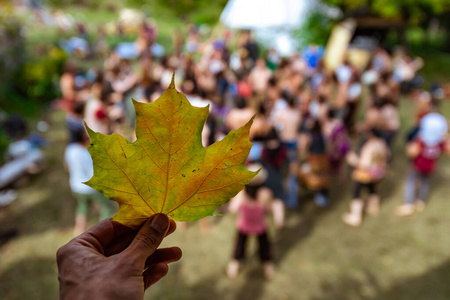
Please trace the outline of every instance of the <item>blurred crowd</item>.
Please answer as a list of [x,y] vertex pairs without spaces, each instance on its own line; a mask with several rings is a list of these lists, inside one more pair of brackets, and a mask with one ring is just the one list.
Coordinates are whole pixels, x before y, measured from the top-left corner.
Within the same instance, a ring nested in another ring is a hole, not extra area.
[[[239,262],[244,256],[247,235],[257,235],[260,243],[260,257],[263,262],[266,277],[271,278],[274,272],[265,215],[269,211],[273,212],[276,226],[282,227],[285,209],[296,209],[310,193],[318,207],[324,208],[333,203],[333,195],[330,191],[333,183],[340,185],[349,180],[353,181],[349,212],[342,217],[342,221],[351,226],[361,226],[364,214],[377,215],[380,209],[379,183],[386,175],[395,159],[394,140],[404,140],[405,150],[411,165],[405,185],[405,199],[395,212],[398,216],[405,216],[424,209],[429,191],[429,179],[436,169],[439,157],[450,149],[446,140],[447,120],[438,112],[443,90],[435,85],[430,91],[422,90],[423,79],[418,72],[424,65],[422,59],[410,55],[404,50],[389,51],[380,47],[374,51],[370,62],[363,68],[352,65],[346,56],[334,71],[327,67],[323,58],[324,51],[320,46],[311,45],[302,52],[283,58],[273,49],[263,52],[253,38],[250,31],[242,31],[237,37],[226,31],[220,38],[201,40],[198,27],[191,25],[185,40],[180,34],[174,34],[171,54],[164,54],[165,50],[157,42],[158,29],[154,24],[142,23],[136,42],[122,44],[110,52],[104,49],[101,35],[92,49],[105,58],[103,67],[81,70],[73,61],[69,61],[60,80],[62,98],[61,105],[67,110],[67,126],[70,138],[66,159],[71,177],[71,187],[78,201],[76,232],[81,233],[85,229],[88,198],[93,198],[102,208],[102,219],[112,212],[109,204],[93,190],[80,184],[92,176],[92,163],[85,147],[89,142],[84,129],[83,120],[92,130],[106,134],[117,132],[127,135],[134,126],[135,116],[132,98],[139,102],[150,103],[156,100],[169,85],[173,74],[177,89],[183,92],[193,106],[202,107],[209,105],[210,113],[203,130],[202,140],[205,147],[223,138],[229,131],[238,129],[255,116],[249,139],[254,143],[248,159],[249,166],[264,169],[230,204],[230,210],[238,213],[236,250],[226,272],[230,278],[238,276]],[[399,100],[406,93],[416,111],[410,117],[414,124],[406,138],[397,135],[400,129]],[[129,135],[131,141],[136,137]]]

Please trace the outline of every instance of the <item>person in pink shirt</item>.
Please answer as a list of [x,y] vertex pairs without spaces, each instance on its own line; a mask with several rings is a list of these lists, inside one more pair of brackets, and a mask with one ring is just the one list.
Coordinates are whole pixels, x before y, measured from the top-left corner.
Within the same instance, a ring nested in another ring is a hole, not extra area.
[[[236,278],[239,272],[240,261],[245,257],[246,242],[248,236],[257,236],[259,244],[259,256],[264,266],[264,276],[269,280],[274,276],[274,266],[272,257],[270,241],[267,234],[268,226],[266,220],[266,212],[272,212],[274,216],[275,225],[278,229],[283,226],[284,218],[284,207],[282,201],[274,201],[271,191],[267,188],[263,187],[264,182],[267,180],[268,174],[265,169],[261,169],[260,171],[240,193],[234,198],[230,204],[229,210],[238,213],[237,226],[238,231],[236,244],[233,254],[233,258],[228,265],[227,270],[227,274],[230,279]],[[259,164],[253,164],[247,167],[250,171],[255,171],[263,167]]]

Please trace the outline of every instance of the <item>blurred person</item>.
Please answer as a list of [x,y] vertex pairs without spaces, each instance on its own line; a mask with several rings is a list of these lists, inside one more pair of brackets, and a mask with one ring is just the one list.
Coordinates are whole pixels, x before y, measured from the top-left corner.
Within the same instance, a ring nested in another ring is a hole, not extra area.
[[213,108],[213,102],[205,98],[206,94],[205,91],[201,90],[199,91],[195,86],[194,82],[190,80],[185,80],[182,85],[182,90],[190,104],[195,107],[205,107],[209,105],[210,112]]
[[268,138],[268,137],[274,129],[272,124],[269,120],[266,114],[265,106],[262,104],[260,104],[258,112],[254,119],[253,123],[250,129],[249,136],[250,142],[251,140],[253,144],[249,154],[248,160],[253,162],[257,162],[261,161],[262,157],[262,153],[264,148],[264,143]]
[[114,67],[111,71],[108,79],[114,92],[119,94],[121,97],[121,99],[133,88],[138,80],[138,77],[134,73],[131,68],[131,62],[126,59],[122,59],[118,66]]
[[267,67],[272,71],[276,70],[281,60],[280,56],[276,50],[277,49],[272,48],[268,50],[267,57]]
[[261,94],[262,94],[266,91],[268,82],[272,75],[272,72],[267,68],[265,60],[263,58],[259,58],[256,62],[255,66],[250,73],[249,78],[251,85],[256,93]]
[[384,140],[390,151],[392,151],[392,146],[393,140],[396,134],[400,127],[400,118],[397,107],[393,105],[389,99],[383,98],[375,98],[370,107],[367,111],[365,117],[364,123],[359,126],[359,130],[363,131],[369,128],[375,128],[380,135],[380,137]]
[[230,212],[238,213],[238,219],[236,225],[238,232],[232,260],[228,264],[226,271],[229,278],[233,279],[238,276],[241,262],[245,257],[246,244],[248,236],[257,236],[259,244],[259,256],[264,268],[264,276],[268,280],[273,278],[275,270],[273,262],[272,249],[267,233],[268,227],[266,220],[266,212],[272,212],[276,228],[282,228],[284,221],[284,215],[282,203],[273,201],[272,195],[270,191],[262,186],[268,175],[264,168],[257,164],[253,164],[247,168],[254,171],[261,169],[258,174],[252,179],[236,197],[232,199],[229,208]]
[[253,37],[251,30],[244,30],[239,37],[238,42],[238,47],[246,50],[247,53],[245,65],[252,69],[254,65],[259,56],[259,48]]
[[[411,215],[416,211],[421,211],[425,208],[427,199],[429,192],[430,179],[436,171],[439,159],[442,154],[450,154],[450,140],[446,139],[448,128],[447,120],[441,115],[437,113],[430,113],[421,119],[418,133],[412,141],[407,144],[406,150],[406,154],[411,160],[411,167],[405,185],[405,197],[404,204],[395,209],[398,216],[406,216]],[[418,185],[418,194],[415,192]]]
[[389,151],[385,142],[381,139],[379,131],[373,128],[368,131],[366,140],[359,151],[359,155],[354,152],[350,152],[347,156],[347,161],[354,169],[352,176],[355,186],[353,195],[353,199],[350,204],[350,212],[343,215],[343,222],[351,226],[360,226],[362,222],[364,207],[364,202],[361,197],[362,189],[367,189],[369,193],[369,197],[367,202],[365,211],[369,214],[374,215],[378,215],[380,208],[380,199],[376,190],[376,185],[386,175],[387,162],[389,155]]
[[259,106],[259,109],[257,115],[256,115],[251,128],[250,129],[249,137],[251,141],[258,140],[256,141],[263,140],[268,135],[273,128],[273,124],[269,121],[264,104],[262,102]]
[[416,109],[415,116],[417,121],[421,121],[422,117],[433,111],[433,100],[432,96],[429,92],[425,91],[421,91],[418,95],[416,99]]
[[109,55],[105,60],[103,65],[103,69],[105,74],[110,75],[113,69],[119,67],[121,60],[121,58],[118,53],[116,48],[116,50],[112,51]]
[[358,110],[359,102],[362,92],[362,86],[359,80],[358,75],[354,72],[350,81],[347,93],[347,112],[346,117],[344,121],[348,131],[353,133],[353,128],[355,121],[357,110]]
[[300,54],[296,52],[296,53],[293,54],[290,59],[290,62],[292,66],[293,71],[301,74],[305,74],[307,66],[307,65],[306,61],[302,58]]
[[156,42],[157,33],[157,29],[155,25],[153,24],[148,23],[150,22],[143,21],[139,29],[139,34],[136,43],[138,45],[139,51],[142,55],[147,55],[149,54],[151,50],[151,46]]
[[213,73],[208,69],[203,70],[199,70],[196,76],[197,78],[197,84],[198,88],[203,90],[207,93],[214,93],[216,90],[216,79]]
[[106,40],[106,36],[104,27],[100,25],[97,30],[98,34],[97,35],[97,40],[95,48],[95,52],[99,57],[104,59],[107,57],[109,50],[109,46]]
[[105,134],[110,134],[110,122],[108,114],[108,107],[111,95],[112,95],[111,90],[110,92],[106,86],[103,89],[99,98],[95,97],[94,95],[87,101],[85,111],[85,116],[84,120],[89,128],[96,132],[99,132]]
[[182,51],[183,43],[183,38],[182,33],[178,30],[176,30],[172,38],[172,47],[173,51],[176,55],[180,55]]
[[[214,105],[211,110],[211,113],[214,117],[216,121],[216,132],[217,140],[221,140],[221,137],[224,137],[228,131],[226,124],[226,117],[228,116],[230,109],[226,103],[226,102],[224,97],[217,97],[219,98],[214,101]],[[250,130],[250,132],[253,130],[254,126],[252,126]]]
[[242,98],[237,98],[235,102],[235,108],[231,109],[225,121],[226,126],[230,130],[237,130],[241,127],[245,125],[252,117],[256,115],[256,111],[252,108],[247,106],[246,101]]
[[383,73],[379,75],[379,79],[378,80],[375,84],[375,97],[388,99],[393,103],[397,103],[397,101],[399,97],[399,85],[392,78],[392,74],[390,73]]
[[329,205],[328,192],[330,182],[329,169],[330,171],[329,157],[327,152],[326,143],[319,120],[315,120],[312,127],[306,136],[307,137],[304,141],[305,145],[302,147],[307,151],[302,155],[306,157],[306,162],[300,165],[300,169],[298,172],[300,181],[305,185],[307,189],[314,192],[314,201],[317,206],[321,207],[325,207]]
[[199,43],[200,35],[198,29],[195,25],[192,24],[188,26],[188,34],[186,42],[186,46],[185,46],[188,53],[195,53],[197,52],[199,47]]
[[164,88],[162,87],[160,82],[158,81],[154,81],[153,88],[153,92],[150,96],[150,103],[152,103],[158,99],[162,94],[164,92]]
[[[282,171],[288,161],[288,149],[286,145],[281,142],[275,128],[271,128],[267,135],[257,140],[262,146],[260,161],[269,175],[263,185],[271,190],[274,198],[278,201],[286,201],[285,192],[283,186],[283,180]],[[295,203],[297,199],[294,199]]]
[[287,161],[289,165],[288,186],[288,194],[286,202],[287,207],[292,208],[296,207],[298,203],[298,181],[297,177],[298,171],[298,140],[297,131],[301,122],[301,117],[299,109],[295,105],[295,100],[292,96],[287,98],[287,107],[278,110],[274,115],[274,120],[273,122],[275,127],[279,133],[280,139],[283,144],[288,150]]
[[397,133],[400,128],[400,116],[397,108],[390,100],[386,99],[382,99],[382,106],[380,110],[380,114],[379,125],[378,127],[381,133],[381,137],[386,143],[391,153],[390,158],[392,158],[393,148],[393,141]]
[[218,73],[223,71],[226,65],[224,60],[222,51],[217,49],[218,50],[214,50],[209,59],[209,71],[214,75],[216,75]]
[[317,45],[311,44],[313,45],[310,45],[305,49],[303,53],[303,57],[307,64],[307,67],[306,74],[309,78],[310,77],[316,69],[320,61],[324,54],[324,50],[323,47]]
[[339,182],[342,183],[346,180],[346,175],[345,168],[342,163],[344,162],[346,156],[351,149],[351,141],[348,132],[344,123],[341,119],[337,118],[334,110],[329,110],[327,118],[324,124],[323,129],[324,136],[328,146],[329,152],[330,166],[332,174],[337,174]]
[[183,254],[178,247],[158,248],[163,239],[175,231],[176,223],[163,214],[154,214],[137,230],[133,230],[117,222],[107,219],[91,227],[88,231],[73,239],[65,245],[58,249],[56,256],[58,268],[59,291],[60,299],[104,299],[117,300],[121,299],[138,300],[143,300],[145,291],[168,273],[168,264],[179,260]]
[[222,98],[227,97],[227,95],[230,85],[230,78],[229,70],[227,65],[225,65],[223,70],[215,74],[216,89],[216,93],[209,93],[211,94]]
[[76,143],[77,141],[77,137],[79,133],[79,131],[85,130],[83,121],[85,108],[85,104],[86,103],[77,101],[74,105],[73,110],[73,112],[69,112],[66,117],[66,126],[68,130],[69,136],[69,143]]
[[269,81],[267,91],[267,100],[266,102],[267,106],[266,108],[269,115],[270,122],[274,122],[274,120],[276,116],[280,110],[286,109],[287,105],[286,101],[283,97],[281,93],[280,88],[277,81],[273,76]]
[[67,109],[70,111],[72,107],[73,103],[76,99],[75,76],[76,78],[76,66],[74,62],[69,60],[66,64],[64,72],[61,76],[60,79],[60,87],[62,95],[63,101],[67,102]]
[[93,73],[95,74],[95,78],[92,83],[90,87],[90,93],[92,97],[95,97],[100,98],[103,87],[104,89],[105,81],[104,74],[103,70],[94,70]]
[[339,118],[346,119],[348,114],[348,108],[347,103],[349,90],[353,73],[354,71],[348,59],[349,58],[345,58],[343,63],[336,68],[335,74],[337,81],[337,89],[334,104],[334,109],[336,109]]
[[319,86],[323,83],[324,80],[328,78],[329,80],[330,75],[326,68],[324,60],[321,59],[318,63],[317,66],[316,70],[311,74],[310,81],[309,81],[311,89],[312,90],[316,92],[319,90]]
[[390,72],[392,68],[392,64],[390,55],[389,54],[386,50],[379,46],[374,53],[374,54],[371,61],[371,68],[375,70],[380,74],[385,74],[386,72]]
[[85,184],[93,175],[93,163],[90,155],[86,147],[90,144],[90,140],[85,130],[83,129],[74,134],[74,143],[69,144],[66,148],[65,153],[65,161],[70,177],[70,187],[77,201],[77,205],[75,221],[74,234],[78,235],[85,231],[87,223],[87,217],[89,205],[89,201],[93,200],[96,204],[100,206],[100,211],[99,220],[103,220],[112,216],[112,206],[109,200],[101,194]]
[[393,77],[396,82],[400,84],[400,90],[402,94],[406,94],[421,86],[423,83],[423,79],[417,72],[424,66],[422,58],[418,57],[414,59],[406,53],[402,53],[394,62],[394,66],[393,71],[394,72]]
[[245,99],[250,99],[253,93],[253,86],[248,73],[244,73],[246,74],[241,75],[237,82],[237,86],[238,96]]

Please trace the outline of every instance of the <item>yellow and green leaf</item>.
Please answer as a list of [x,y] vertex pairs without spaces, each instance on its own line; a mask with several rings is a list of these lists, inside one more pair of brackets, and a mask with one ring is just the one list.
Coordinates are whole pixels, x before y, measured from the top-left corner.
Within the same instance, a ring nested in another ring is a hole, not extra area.
[[112,219],[135,229],[154,213],[164,213],[176,221],[194,221],[213,214],[216,208],[224,204],[237,194],[257,174],[246,169],[245,165],[251,146],[248,136],[253,119],[237,131],[232,131],[222,140],[206,148],[202,146],[201,133],[209,111],[209,107],[201,108],[193,107],[182,93],[176,90],[173,82],[164,92],[160,98],[153,103],[146,104],[133,101],[136,113],[136,141],[132,144],[119,134],[106,135],[87,129],[92,143],[88,148],[94,162],[94,175],[86,184],[100,192],[110,199],[119,203],[119,211]]

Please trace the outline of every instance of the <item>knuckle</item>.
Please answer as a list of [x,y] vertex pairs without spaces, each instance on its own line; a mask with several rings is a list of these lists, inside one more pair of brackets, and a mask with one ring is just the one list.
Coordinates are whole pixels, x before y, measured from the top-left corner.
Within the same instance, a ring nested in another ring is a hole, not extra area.
[[77,252],[72,243],[73,242],[70,242],[60,247],[57,251],[56,255],[57,263],[58,265],[62,263],[63,261],[70,260],[70,258],[74,258],[72,257],[77,254]]
[[157,247],[160,243],[162,239],[160,236],[155,233],[151,231],[144,231],[137,235],[136,238],[136,242],[144,247],[152,249]]
[[67,245],[64,245],[58,249],[56,255],[58,265],[59,264],[64,260],[67,255],[68,251],[67,249]]

